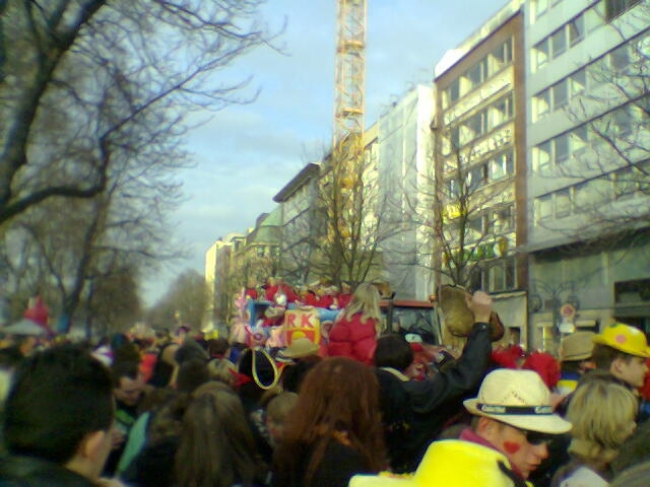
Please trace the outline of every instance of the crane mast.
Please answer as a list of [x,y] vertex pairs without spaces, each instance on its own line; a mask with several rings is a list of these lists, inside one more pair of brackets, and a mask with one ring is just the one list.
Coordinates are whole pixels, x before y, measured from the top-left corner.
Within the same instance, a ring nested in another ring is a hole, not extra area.
[[[334,132],[333,149],[354,142],[361,146],[364,127],[365,97],[365,53],[367,0],[338,0],[337,9],[337,26],[335,80],[335,97]],[[346,153],[353,155],[349,149]]]
[[336,208],[334,218],[338,240],[341,250],[350,246],[350,242],[360,236],[358,223],[361,181],[363,170],[363,143],[365,100],[365,53],[367,0],[337,0],[337,31],[336,48],[334,129],[332,151],[332,170],[336,188],[334,200]]

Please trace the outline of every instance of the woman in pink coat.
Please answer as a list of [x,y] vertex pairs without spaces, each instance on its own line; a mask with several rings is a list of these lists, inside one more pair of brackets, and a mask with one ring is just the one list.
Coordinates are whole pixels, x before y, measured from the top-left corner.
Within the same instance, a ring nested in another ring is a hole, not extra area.
[[379,304],[380,298],[377,288],[371,284],[363,283],[357,287],[350,303],[339,315],[329,335],[328,356],[342,356],[351,358],[370,365],[374,353],[381,316]]

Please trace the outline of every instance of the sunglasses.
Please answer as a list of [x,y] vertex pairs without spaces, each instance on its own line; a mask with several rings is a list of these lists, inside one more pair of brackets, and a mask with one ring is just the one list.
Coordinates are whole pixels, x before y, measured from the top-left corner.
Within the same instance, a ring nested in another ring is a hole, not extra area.
[[555,435],[541,432],[525,430],[517,428],[524,434],[528,443],[534,446],[547,445],[557,436]]
[[507,423],[499,422],[514,429],[515,429],[523,434],[529,444],[534,446],[547,445],[554,439],[558,436],[556,435],[535,431],[527,430],[516,427]]

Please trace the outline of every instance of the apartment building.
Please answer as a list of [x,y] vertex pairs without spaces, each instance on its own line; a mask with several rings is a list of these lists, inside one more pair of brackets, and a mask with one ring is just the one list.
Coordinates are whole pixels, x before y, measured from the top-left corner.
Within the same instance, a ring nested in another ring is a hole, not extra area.
[[433,236],[431,228],[431,209],[426,206],[426,196],[434,190],[433,155],[433,143],[430,126],[434,115],[434,92],[432,87],[420,85],[410,90],[405,96],[391,104],[380,117],[378,123],[377,166],[379,199],[381,206],[378,210],[386,222],[387,232],[380,245],[385,259],[385,279],[399,298],[425,300],[434,292],[433,271]]
[[320,171],[320,163],[309,163],[276,194],[273,199],[279,206],[281,226],[280,235],[279,270],[286,282],[295,283],[306,283],[309,277],[309,263],[313,256],[315,249],[311,242],[311,237],[313,233],[314,218],[318,192],[318,183]]
[[216,328],[222,323],[227,323],[229,315],[231,297],[228,296],[227,289],[227,284],[231,263],[231,252],[235,249],[239,249],[242,245],[244,241],[244,235],[232,233],[223,238],[220,238],[206,251],[204,276],[210,299],[206,311],[206,317],[204,325],[204,329],[209,330]]
[[526,63],[527,109],[527,136],[529,217],[527,251],[530,255],[529,286],[534,344],[551,349],[561,333],[569,333],[579,328],[596,330],[616,320],[633,324],[650,331],[650,241],[649,237],[650,129],[647,67],[650,61],[650,4],[639,0],[526,0],[525,8],[526,51],[530,53]]
[[526,341],[527,304],[526,299],[527,269],[526,257],[516,250],[526,243],[526,126],[524,22],[520,1],[511,1],[461,45],[447,53],[436,67],[436,114],[433,125],[436,148],[436,200],[439,225],[435,254],[438,258],[436,282],[460,284],[474,289],[483,289],[498,296],[497,308],[506,324],[513,329],[513,341]]

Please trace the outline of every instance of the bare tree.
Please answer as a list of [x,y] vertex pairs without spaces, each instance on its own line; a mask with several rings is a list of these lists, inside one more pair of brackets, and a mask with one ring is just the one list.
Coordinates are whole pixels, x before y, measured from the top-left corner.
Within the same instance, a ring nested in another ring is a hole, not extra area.
[[353,285],[369,280],[382,279],[384,266],[380,245],[396,230],[385,223],[384,216],[387,204],[378,191],[377,166],[370,153],[366,152],[365,158],[358,160],[351,159],[337,151],[330,158],[325,158],[318,183],[318,190],[312,214],[313,218],[308,239],[311,250],[308,273],[309,278],[322,278],[338,285],[346,281]]
[[203,277],[196,270],[187,270],[178,275],[163,298],[147,313],[148,319],[156,325],[168,326],[172,324],[187,325],[196,330],[201,328],[209,298],[209,293]]
[[[494,139],[486,152],[474,144],[461,144],[459,137],[459,126],[454,124],[441,131],[438,142],[442,146],[440,151],[442,156],[434,174],[420,174],[420,184],[416,187],[403,189],[409,211],[405,213],[407,224],[421,229],[430,235],[427,241],[432,245],[418,247],[416,255],[403,254],[404,261],[414,260],[417,265],[429,264],[438,277],[435,282],[475,288],[487,288],[481,279],[492,266],[500,266],[509,249],[507,234],[514,231],[514,211],[513,196],[510,191],[514,167],[513,152],[508,140]],[[514,268],[504,272],[515,272]]]
[[[215,80],[212,74],[227,67],[237,58],[253,48],[267,43],[268,35],[256,19],[261,0],[220,0],[206,3],[198,0],[123,0],[112,2],[101,0],[35,2],[30,0],[2,2],[0,61],[3,77],[0,87],[0,192],[0,224],[52,197],[92,198],[106,189],[111,165],[116,154],[131,155],[135,144],[151,145],[163,131],[170,140],[178,140],[185,115],[193,108],[219,109],[231,103],[252,100],[256,94],[241,94],[248,80],[231,82]],[[129,137],[137,125],[138,139]]]

